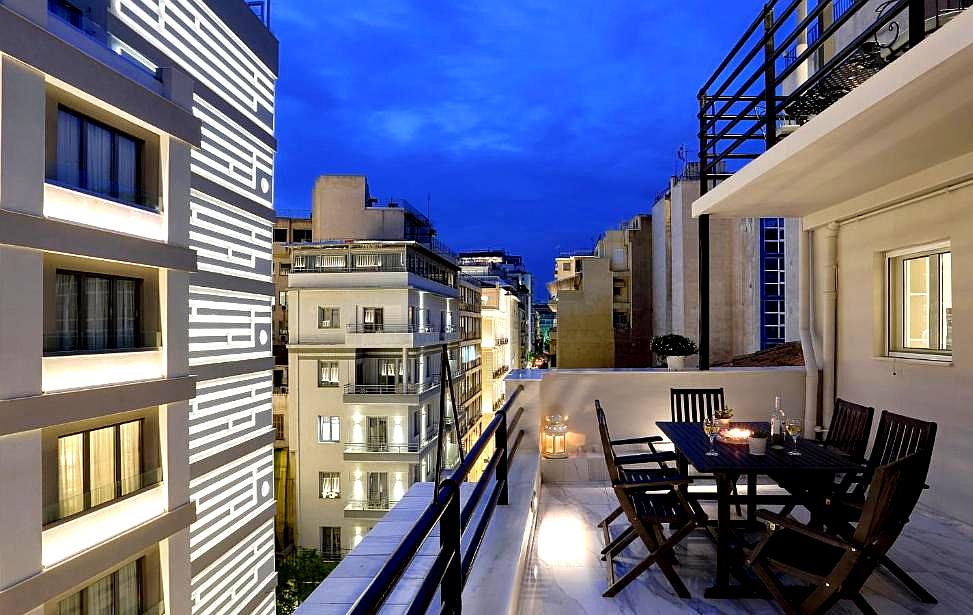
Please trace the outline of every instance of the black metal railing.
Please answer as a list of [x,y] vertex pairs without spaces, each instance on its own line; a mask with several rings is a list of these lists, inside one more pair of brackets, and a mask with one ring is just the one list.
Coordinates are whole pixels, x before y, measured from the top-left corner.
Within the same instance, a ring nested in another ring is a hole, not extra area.
[[[521,407],[508,423],[508,413],[523,387],[519,386],[491,421],[455,470],[435,487],[434,498],[348,612],[352,615],[371,615],[377,613],[394,590],[418,552],[438,524],[440,549],[431,568],[422,579],[417,592],[405,612],[414,615],[427,612],[438,590],[443,614],[458,615],[462,612],[462,591],[471,571],[496,506],[508,504],[508,473],[510,464],[525,433],[522,429],[516,432],[513,442],[509,442],[508,434],[514,432],[523,412]],[[474,467],[491,439],[495,442],[495,451],[464,505],[460,502],[460,485]],[[473,516],[491,483],[495,483],[478,520],[472,525]],[[467,529],[471,531],[465,553],[461,544]]]
[[370,384],[364,383],[353,383],[345,385],[344,390],[345,394],[368,395],[416,394],[420,394],[440,386],[440,380],[438,375],[434,375],[422,382],[404,383],[389,383],[385,384],[377,383]]
[[432,325],[403,322],[382,322],[380,323],[353,323],[347,325],[347,333],[354,333],[363,334],[372,333],[436,333],[437,331]]

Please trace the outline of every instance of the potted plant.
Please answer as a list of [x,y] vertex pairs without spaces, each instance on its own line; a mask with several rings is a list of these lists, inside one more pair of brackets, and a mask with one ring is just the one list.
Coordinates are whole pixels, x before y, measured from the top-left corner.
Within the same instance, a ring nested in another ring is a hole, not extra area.
[[748,442],[749,450],[750,454],[755,455],[765,455],[767,446],[768,434],[766,431],[758,429],[752,432]]
[[660,357],[664,357],[669,371],[679,371],[685,369],[685,357],[696,354],[698,350],[694,341],[687,337],[676,334],[668,334],[666,335],[653,337],[650,347],[653,353]]
[[734,413],[733,409],[728,407],[723,407],[725,408],[718,409],[714,411],[714,416],[724,427],[728,427],[732,418]]

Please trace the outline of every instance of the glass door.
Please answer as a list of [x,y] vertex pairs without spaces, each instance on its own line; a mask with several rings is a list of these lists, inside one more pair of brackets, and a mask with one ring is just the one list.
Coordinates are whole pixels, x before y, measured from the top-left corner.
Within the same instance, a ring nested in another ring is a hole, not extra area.
[[383,308],[365,307],[363,311],[364,332],[374,332],[383,330],[384,319]]
[[367,442],[369,451],[380,452],[386,452],[388,449],[388,435],[387,425],[388,421],[387,417],[367,417]]
[[368,504],[368,509],[374,509],[385,510],[389,508],[388,487],[388,472],[370,472],[367,474]]

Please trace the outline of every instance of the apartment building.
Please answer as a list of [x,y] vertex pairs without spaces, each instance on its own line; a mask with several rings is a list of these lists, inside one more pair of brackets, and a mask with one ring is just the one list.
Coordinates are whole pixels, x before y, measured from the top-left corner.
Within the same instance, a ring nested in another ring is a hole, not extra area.
[[272,524],[270,393],[270,243],[273,218],[274,96],[278,42],[244,2],[233,0],[168,0],[5,0],[0,5],[0,281],[0,360],[7,370],[0,384],[0,484],[9,501],[0,509],[0,613],[273,613],[275,584]]
[[[748,217],[736,220],[710,220],[710,290],[709,313],[711,328],[709,340],[711,361],[717,363],[798,339],[798,288],[793,273],[797,271],[797,242],[793,240],[800,232],[799,219],[779,217]],[[671,177],[668,186],[658,196],[652,208],[652,263],[653,275],[652,298],[653,330],[658,334],[675,333],[699,341],[699,226],[690,209],[700,193],[699,162],[688,162],[678,176]],[[697,357],[688,357],[687,364],[695,365]]]
[[555,312],[557,321],[555,365],[559,367],[647,367],[652,365],[650,346],[653,328],[652,218],[646,214],[641,214],[616,228],[605,232],[592,251],[563,255],[555,260],[555,279],[547,285],[551,297],[550,308]]
[[[457,410],[458,425],[464,452],[469,450],[482,433],[483,426],[482,397],[483,376],[481,342],[482,320],[482,290],[479,280],[460,274],[459,279],[459,320],[460,342],[456,357],[451,361]],[[473,471],[469,480],[476,480],[482,470],[482,464]],[[484,451],[482,458],[488,461],[491,452]]]
[[515,288],[499,278],[488,278],[480,278],[482,297],[482,322],[481,347],[483,359],[482,410],[487,421],[506,400],[504,378],[511,369],[518,366],[523,356],[523,349],[520,343],[519,333],[522,326],[520,305]]
[[[354,546],[414,482],[434,478],[441,398],[444,394],[442,354],[446,346],[458,397],[461,393],[460,291],[456,258],[435,239],[435,231],[427,218],[403,201],[380,204],[369,195],[367,180],[361,176],[321,176],[314,186],[311,242],[288,244],[291,261],[287,290],[288,346],[287,402],[288,446],[296,455],[296,544],[335,558]],[[448,441],[449,453],[455,455],[457,440]]]
[[521,325],[518,335],[523,352],[521,357],[516,357],[514,367],[525,367],[528,355],[535,351],[534,342],[537,327],[534,315],[533,302],[534,285],[533,274],[527,269],[522,256],[508,254],[507,250],[490,249],[459,252],[459,261],[464,274],[475,278],[500,278],[512,287],[517,298],[520,312],[519,316]]

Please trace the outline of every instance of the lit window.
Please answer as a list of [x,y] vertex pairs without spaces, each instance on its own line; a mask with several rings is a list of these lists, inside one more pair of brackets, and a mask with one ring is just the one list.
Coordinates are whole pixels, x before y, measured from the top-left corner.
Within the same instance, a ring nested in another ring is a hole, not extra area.
[[930,359],[949,359],[952,353],[952,312],[951,255],[949,243],[942,243],[917,249],[895,252],[887,254],[888,280],[888,349],[891,356],[917,356]]
[[321,552],[323,557],[327,559],[333,559],[341,556],[341,527],[335,527],[321,527]]
[[286,276],[290,274],[291,268],[291,263],[280,263],[279,268],[279,274],[282,276]]
[[318,441],[323,443],[328,442],[340,442],[340,418],[336,416],[318,416]]
[[318,361],[319,381],[319,387],[335,387],[339,386],[339,366],[337,361]]
[[140,558],[97,580],[81,590],[64,598],[58,602],[57,613],[61,615],[104,614],[115,613],[124,615],[144,613],[149,606],[144,604],[143,571],[144,558]]
[[340,312],[339,308],[325,307],[318,307],[318,327],[322,329],[335,329],[340,327]]
[[340,498],[340,474],[337,472],[319,472],[319,491],[321,499],[336,499]]

